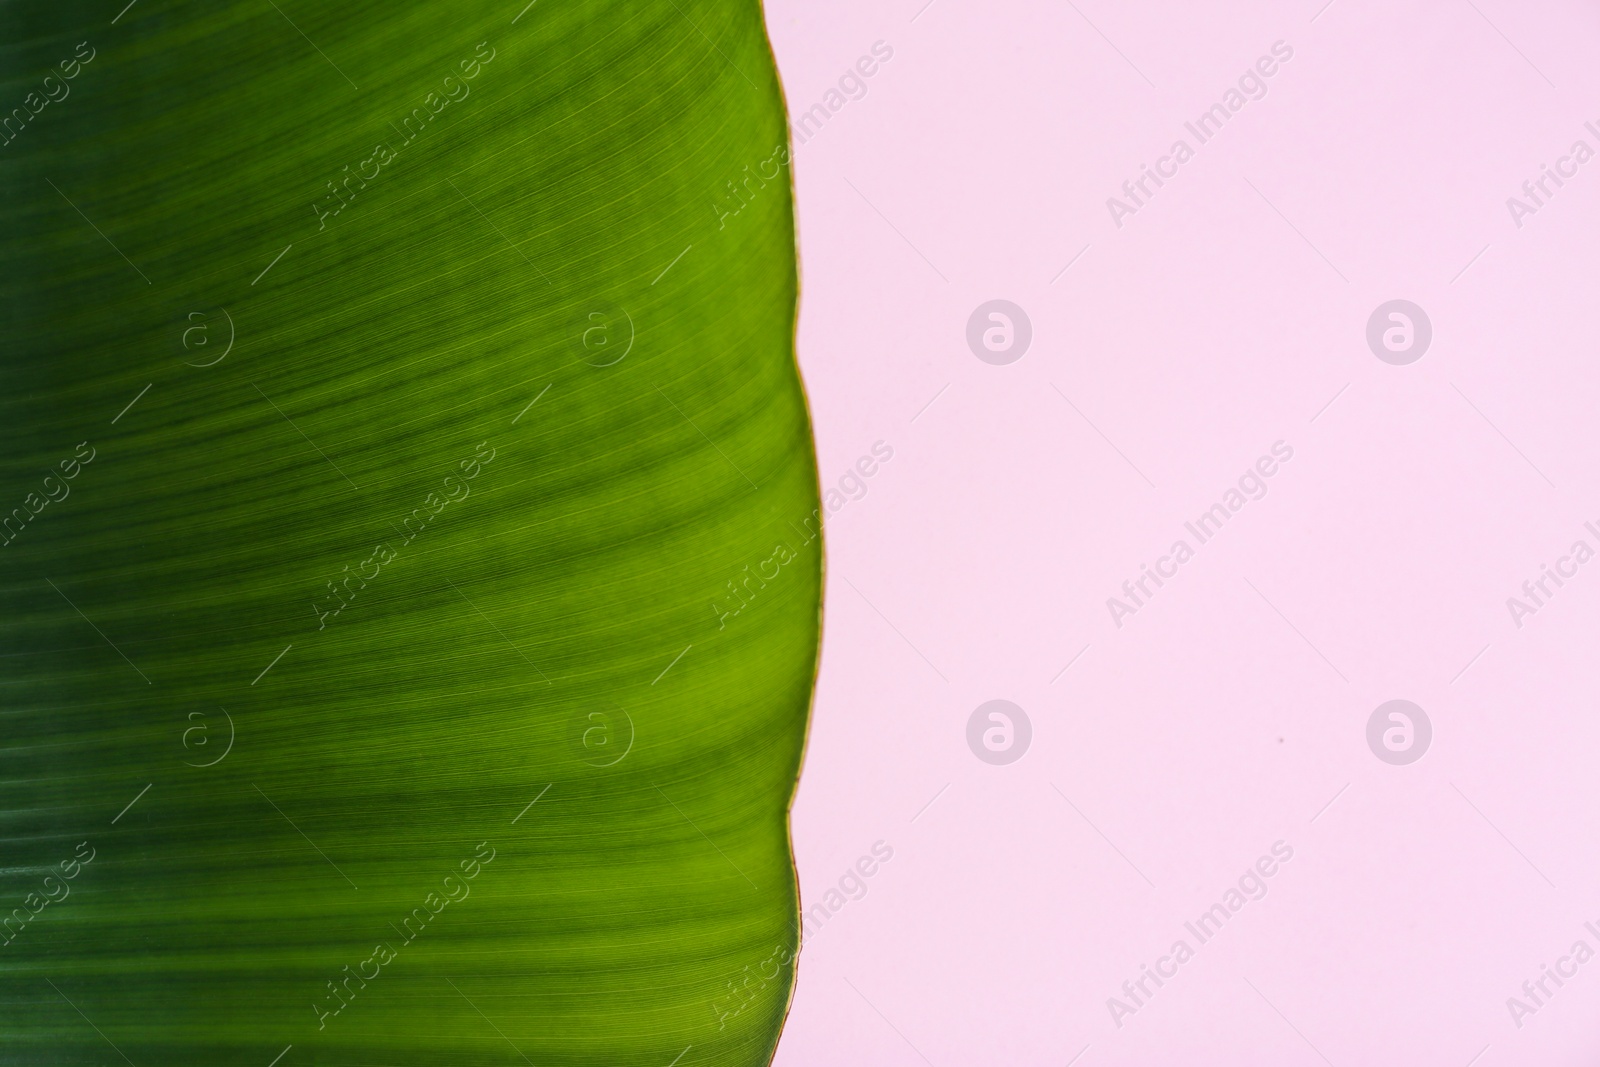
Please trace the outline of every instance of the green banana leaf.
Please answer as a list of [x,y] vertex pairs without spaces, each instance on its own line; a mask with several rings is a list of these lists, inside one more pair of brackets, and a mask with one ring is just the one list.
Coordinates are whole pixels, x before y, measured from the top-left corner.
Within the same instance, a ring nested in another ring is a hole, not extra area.
[[257,1065],[743,1065],[769,1062],[792,990],[798,911],[787,823],[816,670],[822,564],[815,461],[793,346],[797,283],[785,113],[759,6],[754,0],[524,1],[32,0],[0,5],[0,953],[0,1064]]

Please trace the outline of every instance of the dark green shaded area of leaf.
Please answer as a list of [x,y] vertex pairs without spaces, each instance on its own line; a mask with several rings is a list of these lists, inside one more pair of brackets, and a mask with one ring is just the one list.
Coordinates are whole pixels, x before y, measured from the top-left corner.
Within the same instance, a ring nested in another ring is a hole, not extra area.
[[432,1064],[753,1065],[768,1061],[786,1008],[797,914],[786,822],[815,671],[821,560],[811,432],[792,356],[796,277],[788,171],[770,162],[786,139],[782,100],[755,2],[555,3],[206,2],[73,2],[0,6],[0,118],[17,105],[0,168],[0,520],[18,510],[0,548],[0,920],[19,908],[0,941],[0,1064],[252,1064]]

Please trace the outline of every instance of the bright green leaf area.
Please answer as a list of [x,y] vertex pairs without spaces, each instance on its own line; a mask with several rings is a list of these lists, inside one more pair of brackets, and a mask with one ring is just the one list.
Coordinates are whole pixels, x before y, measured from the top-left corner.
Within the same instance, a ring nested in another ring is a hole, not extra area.
[[756,1],[364,0],[53,0],[0,7],[0,299],[0,1063],[183,1065],[696,1065],[768,1063],[791,995],[798,914],[787,823],[816,669],[822,560],[813,441],[794,358],[796,269],[785,111]]

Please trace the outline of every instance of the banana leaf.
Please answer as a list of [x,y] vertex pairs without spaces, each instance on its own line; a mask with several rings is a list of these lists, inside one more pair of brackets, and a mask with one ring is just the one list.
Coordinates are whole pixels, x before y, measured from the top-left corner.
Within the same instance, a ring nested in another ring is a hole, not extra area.
[[745,0],[558,3],[67,0],[0,5],[0,1064],[743,1065],[769,1062],[793,986],[798,911],[787,822],[816,671],[822,562],[815,457],[793,349],[797,283],[785,113],[759,4]]

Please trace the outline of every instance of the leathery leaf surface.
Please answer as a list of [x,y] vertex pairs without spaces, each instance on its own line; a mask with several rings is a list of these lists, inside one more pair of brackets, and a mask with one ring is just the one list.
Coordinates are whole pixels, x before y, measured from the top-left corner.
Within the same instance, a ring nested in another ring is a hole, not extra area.
[[801,755],[817,655],[821,561],[812,437],[793,353],[796,271],[784,106],[755,0],[523,1],[60,0],[0,5],[0,293],[0,1064],[742,1065],[768,1062],[790,997],[798,911],[786,818]]

